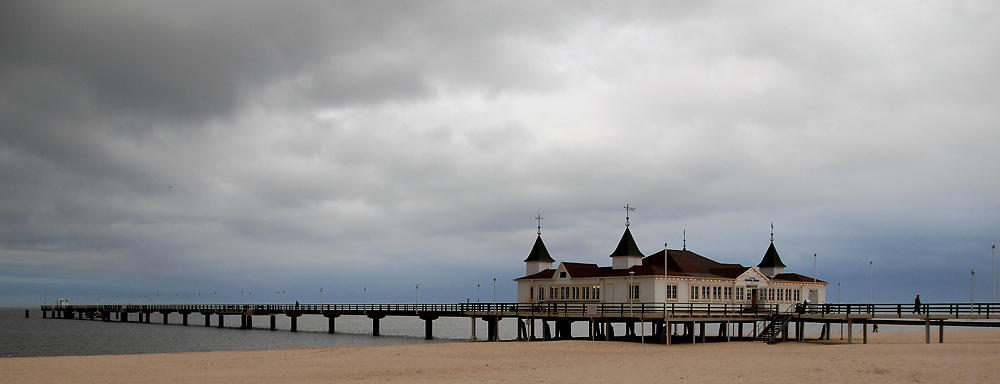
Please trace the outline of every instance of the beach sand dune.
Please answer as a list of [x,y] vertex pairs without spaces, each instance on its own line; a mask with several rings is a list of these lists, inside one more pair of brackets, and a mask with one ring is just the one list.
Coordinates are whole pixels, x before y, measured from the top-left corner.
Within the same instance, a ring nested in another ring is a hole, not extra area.
[[617,342],[565,341],[540,342],[460,343],[372,347],[345,347],[229,352],[18,358],[0,359],[0,380],[4,383],[182,383],[187,382],[234,383],[281,382],[312,383],[345,382],[389,382],[430,383],[451,382],[648,383],[652,382],[693,383],[985,383],[1000,381],[1000,331],[946,331],[944,344],[924,344],[924,333],[886,333],[870,334],[869,344],[848,345],[841,341],[767,344],[746,342],[666,345]]

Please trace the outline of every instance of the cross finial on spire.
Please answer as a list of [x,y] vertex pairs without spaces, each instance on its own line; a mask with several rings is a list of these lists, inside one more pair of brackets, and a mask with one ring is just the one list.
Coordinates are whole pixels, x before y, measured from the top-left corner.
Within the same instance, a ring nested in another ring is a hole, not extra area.
[[538,221],[537,234],[539,235],[541,234],[540,223],[543,218],[539,215],[534,218]]
[[774,226],[772,221],[771,224],[771,236],[770,241],[773,242],[774,238]]
[[635,208],[630,206],[629,204],[625,204],[627,205],[623,208],[626,210],[626,227],[629,227],[630,223],[629,222],[629,212],[634,211],[635,211]]
[[682,250],[685,250],[686,252],[686,228],[683,232],[683,237]]

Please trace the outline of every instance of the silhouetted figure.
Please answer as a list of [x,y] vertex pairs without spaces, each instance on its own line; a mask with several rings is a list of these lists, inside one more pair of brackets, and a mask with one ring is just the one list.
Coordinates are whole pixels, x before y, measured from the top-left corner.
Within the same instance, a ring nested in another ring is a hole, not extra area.
[[921,312],[921,302],[920,297],[921,296],[917,295],[914,302],[914,306],[913,313],[920,314]]

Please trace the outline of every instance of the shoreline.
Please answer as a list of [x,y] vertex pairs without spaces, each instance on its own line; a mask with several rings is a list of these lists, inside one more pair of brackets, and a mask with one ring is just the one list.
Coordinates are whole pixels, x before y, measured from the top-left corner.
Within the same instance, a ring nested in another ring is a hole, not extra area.
[[945,344],[925,344],[923,332],[869,333],[869,344],[848,344],[839,340],[778,343],[774,345],[752,342],[660,345],[625,342],[561,341],[533,342],[474,342],[366,347],[327,347],[244,351],[88,356],[22,357],[0,359],[6,382],[19,383],[67,381],[77,383],[106,382],[151,383],[184,382],[209,379],[219,383],[239,383],[277,380],[303,382],[399,381],[414,382],[578,382],[653,380],[708,382],[736,381],[755,383],[789,383],[835,377],[840,381],[861,382],[991,382],[1000,371],[995,362],[1000,355],[1000,331],[954,331],[945,333]]

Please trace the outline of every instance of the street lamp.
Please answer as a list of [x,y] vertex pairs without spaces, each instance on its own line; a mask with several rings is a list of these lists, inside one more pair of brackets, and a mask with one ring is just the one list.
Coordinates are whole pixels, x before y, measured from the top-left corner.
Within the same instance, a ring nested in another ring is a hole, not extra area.
[[[838,305],[841,304],[841,282],[838,281]],[[843,322],[841,322],[840,325],[840,335],[841,341],[843,338]],[[838,313],[840,310],[842,309],[838,309]]]
[[365,307],[367,304],[367,303],[366,297],[367,289],[365,286],[363,289],[363,303]]
[[419,284],[416,284],[415,291],[415,304],[418,304],[419,302],[419,298],[418,294],[419,290]]
[[496,306],[496,277],[493,277],[493,303],[494,309]]
[[631,303],[633,299],[634,281],[634,271],[629,271],[630,280],[630,284],[628,290],[628,300],[630,303],[630,317],[634,316],[633,315],[633,312]]
[[872,266],[872,261],[870,261],[870,286],[869,299],[869,303],[872,304],[873,303],[872,296],[872,292],[873,280],[872,275],[873,277]]
[[975,269],[971,269],[971,287],[970,308],[970,314],[972,313],[974,304],[974,281]]

